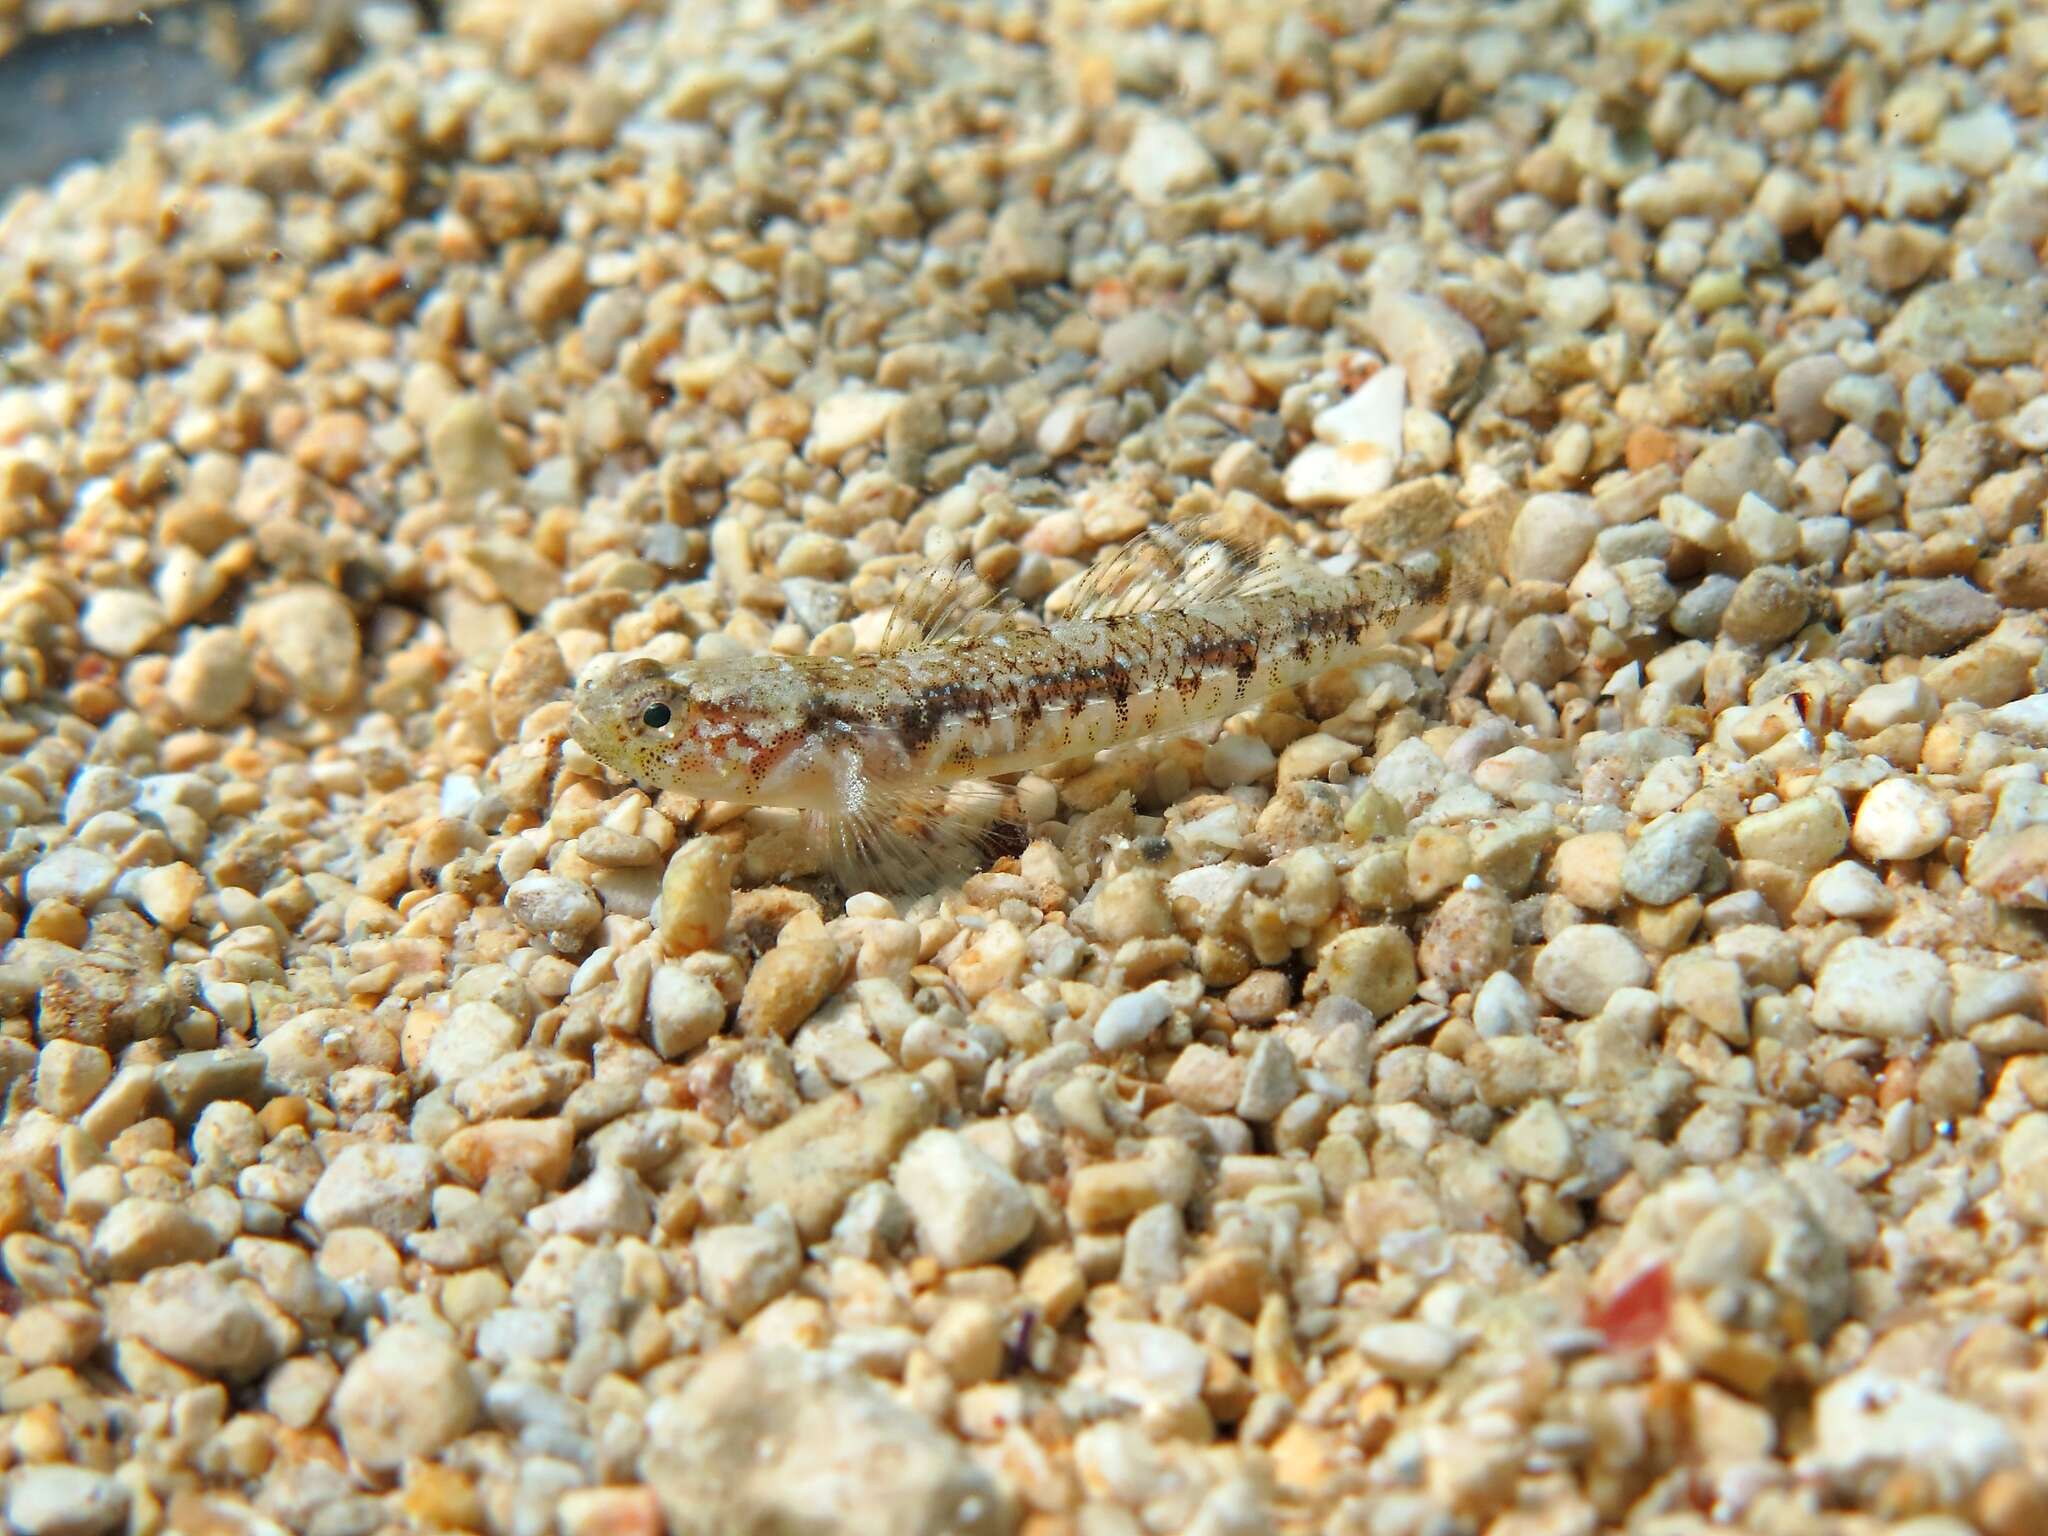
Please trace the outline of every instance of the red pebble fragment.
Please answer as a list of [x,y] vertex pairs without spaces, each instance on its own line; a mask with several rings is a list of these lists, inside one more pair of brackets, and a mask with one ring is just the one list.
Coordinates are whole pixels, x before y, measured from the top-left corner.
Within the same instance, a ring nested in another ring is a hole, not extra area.
[[1637,1271],[1605,1298],[1596,1299],[1588,1310],[1587,1323],[1604,1335],[1611,1349],[1624,1350],[1647,1347],[1663,1335],[1669,1322],[1673,1298],[1670,1264],[1660,1260]]

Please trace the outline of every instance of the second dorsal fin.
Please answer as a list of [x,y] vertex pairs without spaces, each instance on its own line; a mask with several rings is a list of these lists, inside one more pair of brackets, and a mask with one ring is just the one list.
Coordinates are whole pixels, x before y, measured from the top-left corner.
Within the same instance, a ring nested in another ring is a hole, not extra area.
[[910,577],[893,609],[879,645],[881,654],[892,654],[916,646],[960,638],[978,638],[1001,629],[1029,624],[1013,598],[993,587],[966,562],[922,568]]
[[1340,582],[1300,551],[1279,543],[1265,547],[1244,535],[1225,529],[1213,515],[1197,515],[1146,529],[1085,572],[1071,589],[1060,618],[1091,619],[1180,610],[1194,604],[1252,597],[1279,590],[1311,590]]

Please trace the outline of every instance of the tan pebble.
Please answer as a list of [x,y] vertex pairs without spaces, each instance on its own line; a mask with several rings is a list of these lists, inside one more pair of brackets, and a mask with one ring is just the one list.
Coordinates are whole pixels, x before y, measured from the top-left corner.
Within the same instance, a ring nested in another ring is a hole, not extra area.
[[1105,881],[1092,900],[1095,929],[1106,943],[1119,945],[1132,939],[1162,936],[1173,931],[1172,919],[1159,876],[1148,870],[1129,870]]
[[333,1397],[332,1415],[343,1445],[355,1462],[374,1472],[395,1471],[411,1457],[429,1456],[469,1431],[480,1414],[480,1397],[463,1353],[446,1335],[418,1324],[394,1324],[384,1329],[348,1366]]
[[1736,643],[1761,649],[1777,644],[1795,634],[1806,622],[1810,611],[1808,598],[1795,573],[1786,566],[1764,566],[1750,572],[1737,587],[1722,618],[1722,634]]
[[999,990],[1015,986],[1022,977],[1027,957],[1026,939],[1020,929],[1005,918],[989,924],[976,939],[963,950],[948,969],[951,976],[969,1002],[977,1002]]
[[1255,1249],[1232,1247],[1209,1253],[1187,1270],[1182,1285],[1191,1302],[1200,1305],[1215,1305],[1247,1321],[1256,1317],[1272,1280],[1270,1268],[1264,1256]]
[[477,1531],[484,1527],[483,1503],[469,1478],[450,1466],[423,1458],[413,1458],[406,1463],[400,1505],[406,1514],[423,1526],[458,1531]]
[[1623,899],[1622,872],[1627,853],[1627,840],[1620,831],[1601,831],[1573,836],[1559,845],[1552,859],[1552,874],[1557,890],[1576,906],[1591,912],[1608,913],[1619,907]]
[[1537,991],[1564,1011],[1583,1018],[1595,1016],[1618,989],[1643,986],[1650,978],[1650,965],[1636,944],[1620,930],[1604,924],[1584,923],[1571,926],[1551,939],[1538,955],[1532,972]]
[[183,723],[208,728],[226,725],[247,709],[255,690],[255,672],[249,647],[239,633],[225,628],[190,631],[166,677],[166,696]]
[[1377,1020],[1386,1018],[1414,997],[1419,978],[1413,945],[1404,931],[1391,925],[1348,930],[1323,947],[1305,989],[1310,997],[1326,994],[1350,998],[1364,1005]]
[[1420,1321],[1392,1321],[1373,1324],[1360,1330],[1354,1342],[1359,1353],[1371,1367],[1393,1381],[1417,1384],[1431,1382],[1448,1370],[1462,1350],[1464,1342],[1453,1331]]
[[684,843],[669,860],[662,879],[658,909],[657,930],[662,949],[666,954],[679,957],[722,944],[730,921],[732,906],[731,883],[734,863],[730,846],[719,839],[699,837]]
[[58,1038],[43,1045],[36,1060],[35,1099],[38,1106],[51,1114],[68,1120],[86,1108],[112,1078],[113,1068],[108,1052],[95,1046]]
[[1035,1254],[1026,1264],[1018,1281],[1019,1295],[1034,1306],[1043,1325],[1055,1329],[1060,1328],[1079,1306],[1087,1293],[1087,1278],[1072,1251],[1065,1248],[1050,1248]]
[[117,1281],[134,1280],[155,1269],[174,1264],[209,1261],[218,1255],[221,1245],[219,1237],[184,1206],[162,1199],[131,1197],[119,1202],[100,1222],[93,1236],[91,1255],[96,1270]]
[[344,483],[361,470],[368,459],[370,444],[369,424],[360,414],[352,411],[329,411],[315,417],[292,443],[292,456],[299,466],[333,483]]
[[1491,888],[1462,888],[1449,895],[1428,922],[1417,950],[1417,963],[1423,975],[1441,983],[1453,994],[1474,991],[1491,975],[1505,968],[1513,954],[1512,923],[1507,901]]
[[110,587],[91,596],[78,620],[80,636],[90,648],[123,661],[152,646],[166,629],[169,619],[162,604],[154,594]]
[[442,1143],[439,1150],[442,1161],[455,1176],[474,1188],[482,1186],[494,1173],[516,1171],[527,1174],[544,1189],[559,1189],[567,1178],[575,1143],[575,1128],[564,1118],[540,1120],[493,1120],[459,1130]]
[[1407,846],[1407,879],[1409,896],[1419,905],[1432,904],[1465,880],[1474,871],[1471,843],[1461,829],[1425,827],[1417,830]]
[[138,897],[145,913],[161,928],[172,934],[182,931],[190,922],[196,906],[206,887],[204,879],[188,864],[178,862],[149,869],[138,879]]
[[1225,1009],[1235,1023],[1253,1026],[1270,1024],[1293,1002],[1292,985],[1285,973],[1277,970],[1257,970],[1230,989],[1224,1000]]
[[185,1263],[150,1271],[131,1294],[123,1321],[125,1330],[173,1362],[213,1379],[239,1383],[256,1378],[297,1342],[297,1331],[249,1281],[232,1282],[215,1266]]
[[313,710],[334,710],[349,702],[356,693],[362,639],[353,610],[333,589],[306,582],[265,599],[250,610],[247,624],[266,660],[298,702]]
[[1290,743],[1279,755],[1276,782],[1282,786],[1298,781],[1324,779],[1336,765],[1354,762],[1359,755],[1358,747],[1329,734],[1315,733]]
[[505,650],[491,674],[488,699],[493,733],[501,743],[518,741],[525,721],[541,706],[564,694],[571,676],[557,640],[550,634],[534,631],[520,635]]
[[789,1291],[798,1278],[804,1257],[788,1214],[771,1208],[751,1222],[698,1229],[691,1239],[691,1251],[704,1301],[731,1324],[740,1324]]
[[1243,1088],[1245,1069],[1244,1059],[1211,1046],[1195,1043],[1182,1050],[1167,1073],[1163,1086],[1175,1100],[1203,1114],[1223,1114],[1232,1111]]
[[649,1487],[622,1485],[574,1490],[563,1495],[557,1507],[556,1517],[562,1536],[662,1536],[665,1527],[657,1497]]
[[700,1190],[707,1210],[718,1221],[737,1221],[776,1204],[787,1206],[805,1242],[822,1240],[856,1189],[885,1174],[903,1146],[937,1117],[940,1102],[923,1079],[904,1073],[886,1072],[803,1109],[747,1144],[731,1161],[706,1178]]
[[1076,1171],[1070,1182],[1068,1205],[1070,1219],[1086,1230],[1121,1224],[1142,1211],[1160,1203],[1183,1205],[1193,1192],[1195,1170],[1176,1154],[1155,1144],[1155,1150],[1147,1156],[1087,1166]]
[[848,960],[840,945],[825,938],[782,943],[757,960],[743,991],[736,1019],[742,1034],[772,1034],[786,1039],[839,985]]
[[1733,836],[1742,858],[1771,862],[1807,877],[1837,860],[1849,845],[1850,824],[1839,796],[1831,790],[1818,790],[1771,810],[1750,814],[1735,825]]
[[428,436],[428,458],[444,497],[462,504],[490,491],[509,492],[516,478],[502,430],[488,403],[478,396],[465,395],[455,398],[442,409]]
[[28,1371],[51,1365],[73,1366],[84,1362],[99,1346],[102,1336],[102,1320],[99,1311],[87,1302],[72,1300],[51,1300],[24,1307],[8,1324],[4,1335],[8,1353]]

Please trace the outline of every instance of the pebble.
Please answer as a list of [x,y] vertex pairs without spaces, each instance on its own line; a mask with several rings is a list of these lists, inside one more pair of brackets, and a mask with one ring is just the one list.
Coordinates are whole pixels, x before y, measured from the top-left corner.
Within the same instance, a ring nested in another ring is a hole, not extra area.
[[443,496],[456,505],[466,505],[492,493],[509,493],[516,484],[516,475],[503,432],[489,402],[478,396],[465,394],[453,397],[439,412],[427,436],[428,459]]
[[1248,732],[1224,734],[1204,749],[1202,760],[1203,776],[1208,783],[1219,789],[1262,782],[1275,773],[1278,759],[1270,746],[1260,736]]
[[691,1245],[699,1286],[707,1303],[729,1322],[738,1326],[789,1290],[798,1277],[803,1258],[792,1222],[784,1211],[771,1209],[750,1223],[706,1228],[695,1234]]
[[1751,571],[1736,587],[1721,618],[1720,633],[1740,645],[1766,649],[1792,637],[1805,625],[1811,612],[1807,595],[1794,571],[1784,566],[1763,566]]
[[1358,1331],[1354,1345],[1367,1364],[1391,1381],[1421,1386],[1434,1381],[1452,1366],[1463,1349],[1462,1339],[1453,1331],[1420,1321],[1395,1321],[1372,1324]]
[[300,583],[250,608],[247,622],[262,659],[277,671],[294,702],[314,711],[338,710],[355,698],[362,641],[354,612],[332,588]]
[[439,1160],[433,1148],[412,1143],[355,1142],[342,1147],[330,1160],[305,1202],[305,1217],[324,1233],[364,1225],[396,1240],[428,1225],[433,1189],[438,1182]]
[[1749,423],[1733,433],[1711,438],[1687,467],[1681,481],[1682,492],[1724,519],[1733,517],[1744,494],[1754,493],[1770,506],[1782,508],[1795,504],[1794,487],[1775,442],[1763,428]]
[[1618,990],[1644,986],[1652,975],[1648,960],[1622,930],[1600,923],[1575,924],[1552,938],[1539,953],[1532,972],[1538,993],[1567,1013],[1584,1019],[1597,1015]]
[[1206,1372],[1206,1358],[1199,1344],[1181,1331],[1146,1322],[1104,1319],[1090,1323],[1089,1341],[1101,1352],[1104,1388],[1114,1397],[1135,1405],[1164,1405],[1193,1398],[1199,1391]]
[[218,1256],[222,1245],[218,1235],[185,1206],[166,1200],[131,1195],[103,1216],[92,1238],[91,1259],[96,1270],[117,1281],[134,1281],[154,1269],[170,1265],[207,1262]]
[[1747,815],[1733,827],[1733,835],[1740,857],[1772,863],[1808,875],[1836,861],[1848,846],[1851,825],[1839,797],[1831,791],[1819,790],[1772,809]]
[[1510,971],[1496,970],[1479,988],[1474,998],[1473,1024],[1483,1040],[1533,1034],[1539,1018],[1539,1011],[1534,999]]
[[280,1358],[288,1341],[279,1337],[277,1313],[258,1302],[259,1295],[248,1281],[229,1281],[215,1265],[184,1263],[150,1270],[127,1299],[124,1330],[177,1363],[210,1378],[238,1384],[255,1379]]
[[109,589],[95,593],[86,604],[79,621],[80,635],[91,648],[118,659],[128,659],[153,646],[167,629],[170,620],[161,602],[150,593],[119,589]]
[[1886,1480],[1904,1472],[1929,1480],[1933,1498],[1944,1504],[1961,1504],[1997,1470],[2019,1463],[2022,1448],[2006,1425],[1994,1413],[1873,1365],[1843,1375],[1825,1385],[1814,1402],[1814,1442],[1804,1464],[1850,1496],[1869,1497]]
[[1629,847],[1621,869],[1621,887],[1632,900],[1651,906],[1665,906],[1698,889],[1721,830],[1719,821],[1708,811],[1680,811],[1658,817]]
[[1307,986],[1310,996],[1323,992],[1360,1003],[1377,1020],[1388,1017],[1414,997],[1419,979],[1413,943],[1402,929],[1388,925],[1346,930],[1323,947]]
[[1793,73],[1797,63],[1793,39],[1783,34],[1750,28],[1720,34],[1695,42],[1686,53],[1688,67],[1727,95],[1739,95],[1754,86],[1779,83]]
[[1947,1030],[1954,998],[1947,968],[1938,956],[1926,950],[1889,945],[1879,940],[1858,937],[1845,940],[1830,951],[1815,980],[1813,1018],[1822,1029],[1886,1040],[1908,1041],[1925,1039]]
[[757,1137],[699,1185],[706,1209],[718,1220],[737,1221],[778,1204],[788,1209],[804,1242],[816,1242],[826,1235],[855,1191],[887,1173],[903,1146],[935,1119],[939,1109],[927,1084],[905,1073],[884,1073],[803,1108],[787,1120]]
[[96,849],[73,843],[55,848],[31,863],[23,879],[22,893],[31,908],[47,902],[63,902],[84,911],[109,895],[120,872],[115,860]]
[[38,1465],[21,1468],[12,1477],[5,1505],[8,1527],[22,1536],[109,1536],[127,1528],[131,1497],[126,1483],[105,1472],[70,1465]]
[[822,465],[835,465],[852,450],[878,443],[890,419],[906,397],[896,390],[844,390],[825,399],[814,414],[807,446],[807,457]]
[[1941,847],[1951,833],[1950,813],[1936,794],[1915,780],[1901,777],[1882,780],[1864,795],[1852,824],[1851,844],[1857,853],[1874,861],[1919,859]]
[[904,1149],[891,1179],[912,1216],[920,1246],[945,1269],[962,1269],[993,1262],[1022,1243],[1033,1231],[1037,1214],[1027,1192],[1017,1179],[971,1141],[954,1131],[926,1130]]
[[114,1075],[109,1053],[96,1046],[60,1039],[46,1042],[38,1052],[34,1089],[36,1104],[46,1112],[64,1118],[73,1118],[89,1106]]
[[1853,738],[1866,739],[1899,724],[1932,722],[1939,713],[1939,700],[1926,682],[1917,675],[1867,687],[1853,700],[1843,718],[1843,730]]
[[507,891],[505,905],[517,921],[528,930],[551,940],[560,950],[574,953],[583,947],[603,917],[602,903],[589,887],[561,876],[532,873],[514,882]]
[[1300,1077],[1293,1054],[1277,1037],[1267,1035],[1254,1048],[1234,1110],[1238,1118],[1251,1124],[1267,1124],[1278,1118],[1300,1092]]
[[1504,560],[1505,574],[1514,582],[1570,582],[1591,553],[1602,524],[1590,497],[1552,491],[1532,496],[1523,505],[1512,523]]
[[679,847],[665,866],[658,906],[657,931],[664,953],[679,957],[718,946],[724,939],[732,911],[731,883],[734,863],[728,846],[709,838],[695,838]]
[[1814,877],[1808,888],[1809,897],[1830,916],[1857,921],[1877,920],[1889,916],[1896,908],[1896,900],[1875,874],[1860,865],[1844,862],[1829,866]]
[[1168,320],[1156,310],[1139,310],[1105,327],[1097,347],[1103,368],[1098,382],[1102,390],[1116,392],[1142,381],[1168,367],[1172,353],[1174,332]]
[[991,224],[983,256],[984,268],[992,275],[1020,287],[1034,287],[1059,281],[1065,274],[1067,263],[1066,242],[1035,201],[1024,199],[1005,203]]
[[757,961],[743,991],[736,1016],[740,1033],[750,1035],[769,1034],[786,1039],[839,986],[848,958],[834,940],[792,940],[778,945]]
[[544,1190],[559,1189],[567,1179],[575,1147],[575,1128],[564,1118],[526,1120],[501,1118],[484,1121],[456,1131],[440,1144],[439,1153],[447,1170],[472,1188],[482,1188],[493,1176],[523,1174]]
[[1377,291],[1367,309],[1364,325],[1368,334],[1406,376],[1412,399],[1423,409],[1442,412],[1453,405],[1474,386],[1488,351],[1477,329],[1463,316],[1435,296],[1389,290]]
[[1117,167],[1118,184],[1142,206],[1158,206],[1215,184],[1219,178],[1216,162],[1199,138],[1186,124],[1167,116],[1149,115],[1141,119]]
[[1113,1054],[1139,1046],[1168,1021],[1174,1009],[1166,983],[1155,983],[1137,991],[1120,994],[1103,1008],[1093,1029],[1096,1050],[1104,1054]]
[[1892,653],[1908,656],[1943,656],[1995,627],[2004,611],[1996,599],[1982,592],[1960,577],[1947,577],[1888,597],[1882,611],[1885,643]]
[[347,1366],[333,1395],[331,1417],[351,1460],[372,1473],[394,1473],[411,1458],[431,1456],[470,1431],[481,1415],[481,1399],[464,1353],[440,1330],[412,1323],[395,1323],[384,1328]]
[[1402,449],[1407,382],[1404,370],[1390,365],[1377,371],[1351,395],[1318,413],[1313,422],[1317,440],[1290,458],[1283,475],[1283,494],[1294,506],[1343,506],[1378,494],[1391,487]]
[[497,1004],[482,1000],[460,1003],[435,1029],[420,1062],[420,1072],[429,1086],[450,1087],[467,1080],[516,1050],[526,1041],[527,1026]]
[[677,964],[664,964],[655,969],[648,984],[647,1007],[650,1043],[665,1060],[676,1061],[708,1042],[723,1029],[728,1012],[724,998],[711,982]]
[[1512,918],[1507,900],[1489,887],[1468,885],[1449,894],[1431,917],[1416,948],[1416,963],[1421,974],[1442,985],[1451,994],[1472,992],[1508,966],[1513,956]]
[[706,1536],[723,1531],[799,1530],[824,1520],[846,1536],[1009,1536],[1016,1526],[1014,1510],[994,1475],[922,1413],[893,1397],[885,1387],[826,1352],[740,1345],[712,1353],[677,1392],[658,1397],[647,1413],[641,1471],[676,1536]]

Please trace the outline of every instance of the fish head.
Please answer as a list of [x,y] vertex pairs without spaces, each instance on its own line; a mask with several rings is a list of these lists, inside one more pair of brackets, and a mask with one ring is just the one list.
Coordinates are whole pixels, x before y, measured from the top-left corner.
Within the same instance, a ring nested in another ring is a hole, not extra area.
[[807,803],[817,790],[809,702],[812,694],[789,657],[745,657],[664,665],[647,658],[627,658],[594,668],[576,687],[570,734],[587,752],[623,777],[650,789],[679,791],[702,798],[760,803]]

